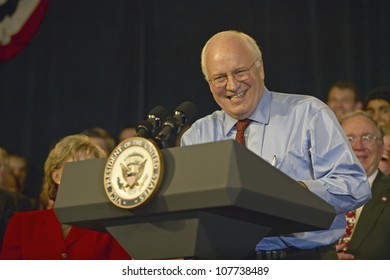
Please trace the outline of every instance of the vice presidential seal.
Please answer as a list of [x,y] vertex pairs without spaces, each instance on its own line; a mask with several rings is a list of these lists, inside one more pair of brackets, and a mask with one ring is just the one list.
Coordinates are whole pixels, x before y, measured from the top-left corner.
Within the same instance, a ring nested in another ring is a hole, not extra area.
[[155,143],[145,138],[137,137],[132,137],[125,140],[118,145],[109,156],[105,167],[104,178],[104,185],[106,193],[113,204],[122,208],[134,208],[148,201],[156,192],[162,180],[163,168],[163,164],[161,152]]

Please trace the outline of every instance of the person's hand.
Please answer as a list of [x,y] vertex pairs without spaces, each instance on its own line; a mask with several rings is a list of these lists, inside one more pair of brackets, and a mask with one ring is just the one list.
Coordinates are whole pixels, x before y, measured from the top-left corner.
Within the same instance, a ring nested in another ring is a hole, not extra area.
[[343,250],[345,249],[347,244],[343,243],[344,244],[339,244],[335,245],[336,250],[337,254],[339,260],[351,260],[355,259],[354,255],[350,254],[351,253],[347,253]]

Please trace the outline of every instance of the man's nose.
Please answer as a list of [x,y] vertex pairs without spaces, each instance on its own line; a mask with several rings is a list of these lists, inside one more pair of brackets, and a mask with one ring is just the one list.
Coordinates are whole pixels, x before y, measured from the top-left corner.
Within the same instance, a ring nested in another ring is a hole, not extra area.
[[380,112],[379,111],[378,109],[377,111],[376,111],[372,114],[372,118],[377,122],[380,120],[381,116]]
[[228,76],[227,74],[227,82],[226,86],[227,90],[234,92],[235,91],[240,87],[240,82],[235,79],[233,75],[229,74]]
[[364,146],[361,138],[357,137],[352,144],[352,148],[355,149],[360,150],[364,148]]

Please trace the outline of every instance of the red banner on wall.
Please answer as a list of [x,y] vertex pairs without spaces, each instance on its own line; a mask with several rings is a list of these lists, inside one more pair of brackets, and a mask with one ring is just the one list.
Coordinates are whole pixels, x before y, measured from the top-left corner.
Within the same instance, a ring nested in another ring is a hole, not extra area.
[[48,4],[48,0],[0,0],[0,60],[6,60],[10,59],[20,52],[24,48],[34,35],[41,23],[47,9]]

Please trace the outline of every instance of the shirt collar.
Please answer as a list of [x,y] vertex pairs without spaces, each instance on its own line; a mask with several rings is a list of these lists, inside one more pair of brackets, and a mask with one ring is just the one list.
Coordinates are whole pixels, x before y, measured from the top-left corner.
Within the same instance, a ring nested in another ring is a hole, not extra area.
[[368,177],[368,182],[369,180],[370,187],[372,187],[374,181],[378,173],[378,170],[375,171],[375,172]]
[[256,109],[249,118],[255,121],[264,124],[269,124],[272,96],[271,94],[265,86],[264,89],[263,95]]

